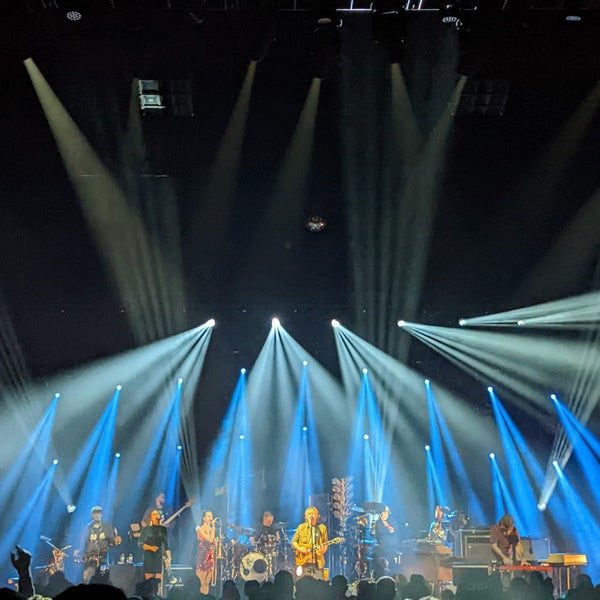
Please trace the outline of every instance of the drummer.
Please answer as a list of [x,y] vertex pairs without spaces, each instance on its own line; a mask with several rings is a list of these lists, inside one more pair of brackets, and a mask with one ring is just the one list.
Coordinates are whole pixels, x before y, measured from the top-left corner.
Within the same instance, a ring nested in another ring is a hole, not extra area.
[[262,519],[260,523],[256,528],[253,535],[250,538],[250,544],[260,552],[265,552],[269,553],[275,551],[278,543],[280,540],[280,531],[274,523],[274,515],[270,510],[265,510],[262,515]]

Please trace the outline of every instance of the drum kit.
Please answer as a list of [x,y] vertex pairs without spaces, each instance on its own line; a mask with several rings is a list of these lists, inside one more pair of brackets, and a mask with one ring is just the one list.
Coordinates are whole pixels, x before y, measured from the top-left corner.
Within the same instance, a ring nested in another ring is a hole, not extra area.
[[245,581],[255,580],[261,583],[273,578],[278,571],[283,569],[293,570],[293,556],[287,530],[288,523],[280,522],[275,524],[276,534],[263,534],[254,539],[255,529],[242,527],[234,523],[228,524],[228,534],[232,536],[223,542],[223,554],[222,573],[223,579],[235,579],[240,578]]

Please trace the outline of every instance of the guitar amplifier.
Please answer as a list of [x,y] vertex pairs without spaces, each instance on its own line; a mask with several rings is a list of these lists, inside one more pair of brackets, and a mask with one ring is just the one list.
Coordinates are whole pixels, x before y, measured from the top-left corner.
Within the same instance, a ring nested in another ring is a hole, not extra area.
[[459,530],[458,543],[458,552],[455,553],[466,563],[477,564],[489,564],[494,558],[490,543],[490,529],[463,529]]

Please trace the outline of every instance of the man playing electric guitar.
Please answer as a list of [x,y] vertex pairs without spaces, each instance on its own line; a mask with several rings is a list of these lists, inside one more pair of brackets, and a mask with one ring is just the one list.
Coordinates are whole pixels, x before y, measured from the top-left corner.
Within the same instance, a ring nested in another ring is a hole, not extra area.
[[299,525],[295,533],[291,542],[292,546],[296,551],[296,565],[302,568],[297,570],[297,574],[308,575],[316,579],[324,579],[324,569],[325,560],[324,555],[328,548],[328,535],[326,525],[318,523],[319,513],[316,507],[310,505],[305,512],[305,521]]
[[[108,562],[107,555],[110,548],[120,544],[122,540],[118,534],[116,528],[110,524],[102,521],[102,508],[99,506],[94,506],[91,510],[92,519],[85,529],[82,542],[83,548],[83,553],[80,559],[83,563],[83,572],[82,579],[84,583],[88,583],[94,574],[107,566]],[[74,554],[79,558],[81,553],[77,550]]]

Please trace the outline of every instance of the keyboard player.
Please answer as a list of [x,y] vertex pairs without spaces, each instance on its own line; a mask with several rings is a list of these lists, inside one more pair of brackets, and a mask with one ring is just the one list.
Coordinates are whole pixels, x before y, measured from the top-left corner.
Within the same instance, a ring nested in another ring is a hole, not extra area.
[[492,527],[490,533],[490,543],[492,552],[497,559],[501,561],[503,565],[526,565],[527,563],[524,559],[524,554],[518,530],[514,524],[514,519],[509,513],[502,516],[499,522]]

